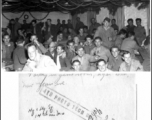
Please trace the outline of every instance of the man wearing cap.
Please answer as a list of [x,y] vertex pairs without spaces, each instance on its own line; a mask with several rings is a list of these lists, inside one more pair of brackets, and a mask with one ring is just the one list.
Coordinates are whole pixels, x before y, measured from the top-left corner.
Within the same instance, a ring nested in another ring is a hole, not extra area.
[[16,43],[17,45],[17,46],[14,51],[13,54],[14,69],[16,71],[21,71],[26,63],[27,59],[26,53],[25,52],[24,43],[25,43],[24,39],[20,38],[21,39],[18,39]]
[[100,37],[102,38],[103,42],[103,46],[108,47],[106,48],[111,48],[113,45],[116,35],[114,30],[111,26],[110,28],[110,19],[106,17],[103,22],[104,25],[103,26],[99,26],[97,30],[96,31],[95,36],[94,34],[94,38],[99,36]]
[[81,71],[93,71],[97,69],[93,66],[91,66],[91,62],[95,62],[99,59],[97,58],[95,58],[95,57],[85,53],[84,48],[84,47],[79,45],[76,50],[76,51],[78,55],[73,58],[72,61],[73,62],[75,60],[79,60],[81,64],[81,69],[80,67]]

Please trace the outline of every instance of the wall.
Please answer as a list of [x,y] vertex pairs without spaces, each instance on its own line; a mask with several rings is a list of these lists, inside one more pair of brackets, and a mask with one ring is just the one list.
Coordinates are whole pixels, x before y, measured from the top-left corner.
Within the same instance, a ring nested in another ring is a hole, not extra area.
[[[43,21],[47,21],[45,20],[49,18],[52,19],[52,23],[55,24],[56,24],[56,20],[59,18],[61,20],[66,20],[71,19],[71,15],[69,14],[65,14],[58,12],[53,12],[49,13],[48,17],[43,20]],[[46,16],[47,13],[39,12],[31,12],[34,17],[40,19]],[[16,13],[4,13],[5,16],[10,19],[18,17],[20,17],[22,13],[14,14]],[[28,15],[30,17],[27,19],[27,23],[34,19],[28,12],[25,12],[23,16],[22,16],[19,21],[21,24],[24,19],[24,15]],[[2,27],[4,27],[4,29],[7,25],[9,21],[3,16],[2,17]]]
[[150,28],[147,27],[149,23],[148,22],[148,21],[151,22],[147,19],[149,18],[147,12],[148,14],[148,9],[146,9],[148,8],[139,10],[133,5],[129,7],[125,6],[124,8],[125,20],[125,25],[127,25],[127,21],[130,17],[131,18],[134,20],[134,24],[136,25],[135,19],[137,18],[141,18],[142,20],[142,26],[144,26],[146,30],[146,34],[148,34],[148,29]]
[[98,12],[100,13],[96,15],[96,18],[97,22],[101,24],[103,22],[104,18],[109,17],[109,10],[106,8],[101,8],[100,12]]

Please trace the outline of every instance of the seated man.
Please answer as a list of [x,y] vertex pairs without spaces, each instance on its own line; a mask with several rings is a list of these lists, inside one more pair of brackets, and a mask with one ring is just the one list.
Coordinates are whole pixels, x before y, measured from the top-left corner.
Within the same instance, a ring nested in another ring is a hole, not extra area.
[[[66,57],[65,48],[63,45],[59,44],[57,47],[57,57],[56,62],[58,69],[62,71],[66,71],[70,69],[71,67],[71,65],[69,59]],[[65,54],[65,55],[64,56],[64,54]]]
[[70,62],[71,62],[73,58],[74,58],[76,54],[75,51],[74,42],[71,40],[67,42],[67,45],[68,49],[66,51],[66,56]]
[[20,39],[22,38],[18,39],[16,43],[17,45],[17,46],[14,51],[13,54],[14,69],[16,71],[22,71],[23,68],[27,61],[27,58],[24,45],[25,42],[24,39]]
[[110,60],[111,58],[112,57],[110,52],[109,49],[103,46],[102,45],[102,41],[101,37],[97,37],[94,39],[95,45],[96,47],[92,49],[91,53],[89,53],[93,56],[98,57],[98,59],[104,59],[106,62]]
[[120,49],[122,43],[127,34],[127,31],[123,29],[121,29],[116,37],[114,44],[114,46],[116,46]]
[[84,48],[87,54],[90,54],[91,51],[95,46],[93,42],[93,36],[89,35],[87,35],[85,39],[86,41],[85,40],[85,44]]
[[106,67],[108,66],[106,61],[103,59],[99,59],[97,63],[97,68],[99,68],[95,71],[98,72],[113,72]]
[[136,42],[135,39],[135,33],[133,32],[129,32],[130,36],[128,38],[124,39],[121,45],[121,48],[120,49],[125,51],[129,51],[131,54],[132,58],[135,58],[135,52],[136,54],[135,50],[136,52],[139,48],[139,47]]
[[112,70],[113,71],[119,71],[119,68],[122,62],[123,62],[121,57],[119,48],[114,46],[114,47],[111,48],[112,59],[108,62],[108,68]]
[[82,41],[81,43],[78,36],[75,36],[74,39],[73,38],[75,49],[76,47],[76,50],[79,45],[83,45]]
[[37,46],[39,52],[43,54],[44,54],[48,51],[47,50],[42,44],[43,43],[38,42],[38,37],[34,34],[32,35],[31,36],[30,41]]
[[14,49],[14,44],[15,43],[11,42],[11,39],[9,35],[7,34],[3,36],[2,49],[2,61],[5,61],[6,63],[12,61],[12,57]]
[[27,50],[29,58],[27,61],[27,62],[24,67],[22,71],[33,72],[58,72],[59,70],[53,60],[49,57],[45,55],[42,55],[42,54],[38,52],[38,49],[36,45],[32,43],[30,43],[29,45],[28,43]]
[[127,51],[123,51],[122,57],[124,61],[124,62],[121,63],[119,71],[143,71],[143,67],[139,61],[134,59],[131,57],[131,53]]
[[77,72],[81,71],[80,67],[81,69],[81,64],[79,60],[74,60],[72,63],[72,69],[69,71],[77,71]]
[[93,66],[91,66],[91,62],[96,62],[97,60],[95,57],[85,53],[84,48],[83,46],[78,46],[76,50],[76,51],[78,55],[73,58],[72,61],[73,62],[75,60],[79,60],[81,64],[81,68],[79,68],[83,71],[93,71],[97,69]]
[[56,46],[56,42],[53,42],[53,41],[49,44],[49,48],[48,51],[44,54],[52,58],[56,64],[57,55]]

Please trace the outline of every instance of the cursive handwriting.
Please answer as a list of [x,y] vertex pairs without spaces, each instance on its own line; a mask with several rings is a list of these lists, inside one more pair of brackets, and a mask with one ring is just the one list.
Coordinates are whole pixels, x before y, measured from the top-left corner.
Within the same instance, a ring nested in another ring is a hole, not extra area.
[[[98,117],[102,115],[102,111],[99,109],[95,108],[91,114],[90,116],[89,114],[88,120],[102,120],[100,119],[102,118]],[[106,115],[103,120],[108,120],[108,115]],[[112,120],[115,120],[113,117]]]
[[39,117],[50,116],[60,116],[66,114],[62,112],[59,112],[59,110],[54,110],[54,107],[49,104],[47,107],[42,106],[39,108],[37,108],[33,109],[35,108],[31,108],[28,110],[28,114],[29,113],[31,117],[38,118],[38,117],[41,118]]

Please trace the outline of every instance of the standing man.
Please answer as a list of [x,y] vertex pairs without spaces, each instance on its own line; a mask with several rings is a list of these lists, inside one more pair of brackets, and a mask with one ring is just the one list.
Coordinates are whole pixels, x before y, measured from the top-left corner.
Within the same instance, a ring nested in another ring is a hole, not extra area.
[[143,41],[146,37],[146,32],[145,28],[141,25],[141,20],[142,22],[141,18],[137,18],[136,21],[136,25],[138,25],[134,28],[135,36],[135,37],[139,46],[141,46],[141,45]]
[[23,38],[19,38],[16,43],[17,45],[17,47],[15,49],[13,53],[13,57],[14,67],[15,71],[22,71],[23,68],[27,61],[27,58],[24,45],[25,42]]
[[39,42],[41,43],[45,42],[43,41],[42,30],[43,24],[39,23],[38,24],[36,20],[32,20],[32,24],[31,29],[32,33],[37,35],[38,39]]
[[84,23],[82,22],[81,22],[79,17],[76,18],[77,23],[76,24],[75,30],[78,34],[79,29],[84,27]]
[[91,20],[91,24],[89,28],[89,34],[92,34],[93,33],[93,29],[97,29],[100,25],[101,24],[97,23],[95,18],[92,18]]
[[134,32],[135,27],[136,27],[133,22],[133,18],[132,20],[131,18],[127,20],[128,24],[126,27],[127,32],[129,33],[130,32]]
[[111,48],[113,46],[115,38],[116,38],[116,35],[114,30],[111,26],[110,28],[110,19],[106,17],[104,20],[103,24],[105,24],[103,26],[99,26],[94,36],[94,38],[97,37],[101,37],[103,41],[103,46],[108,47],[106,48]]

